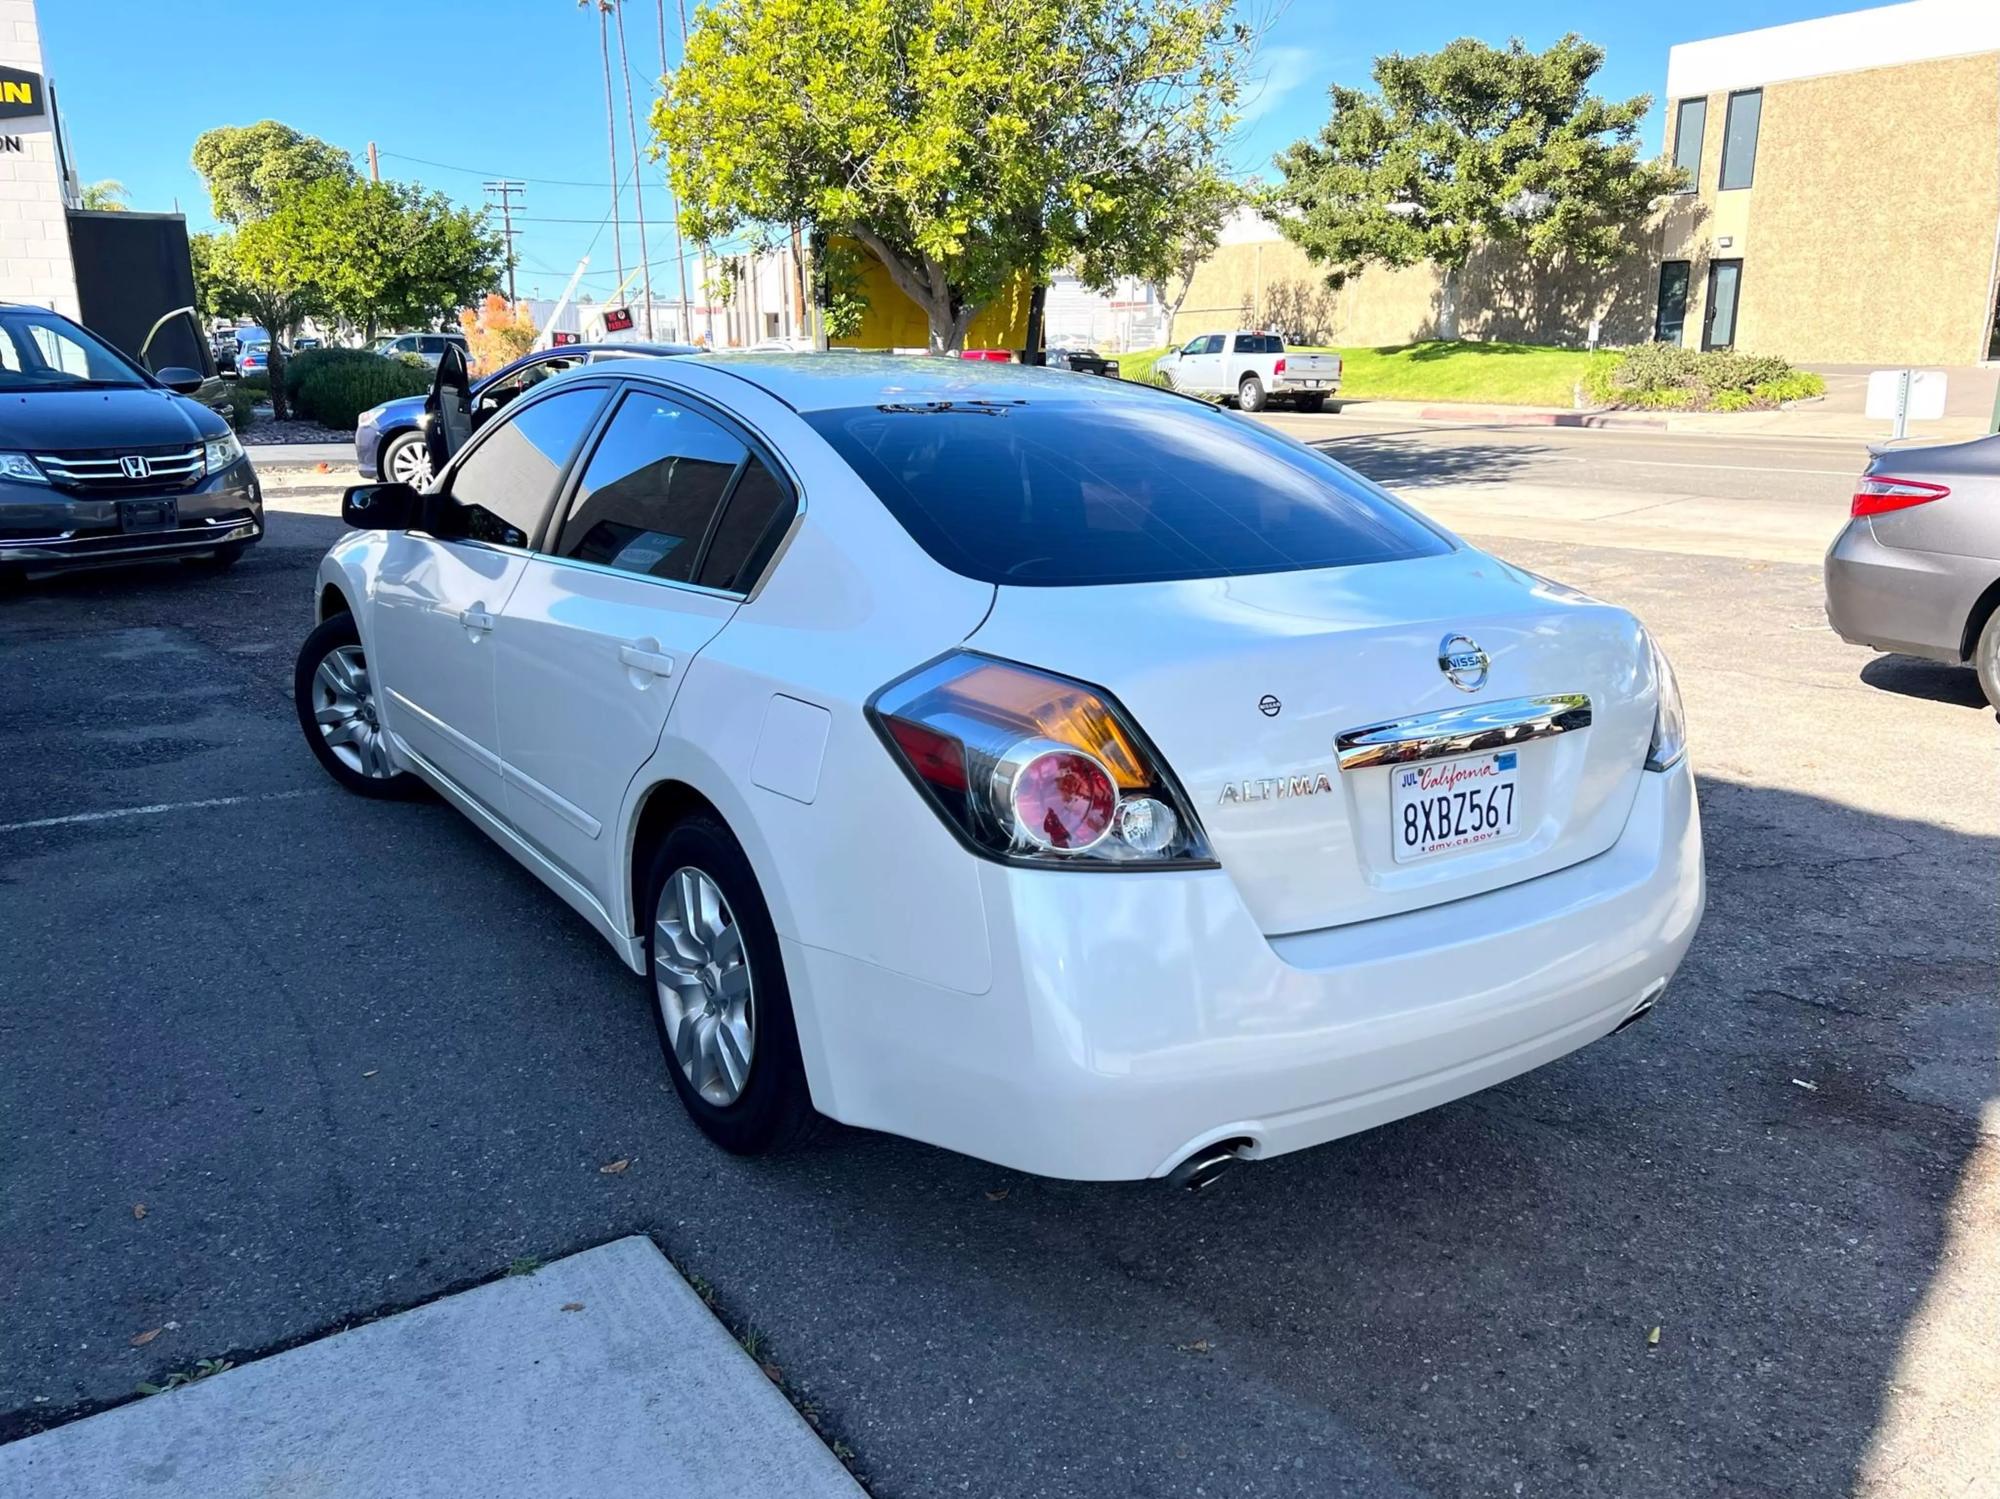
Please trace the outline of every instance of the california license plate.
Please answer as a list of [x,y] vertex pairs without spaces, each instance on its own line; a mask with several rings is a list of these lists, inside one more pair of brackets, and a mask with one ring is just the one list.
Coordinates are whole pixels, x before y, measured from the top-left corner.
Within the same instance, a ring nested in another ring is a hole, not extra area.
[[1518,750],[1509,750],[1480,755],[1391,767],[1393,855],[1399,863],[1502,841],[1517,832]]

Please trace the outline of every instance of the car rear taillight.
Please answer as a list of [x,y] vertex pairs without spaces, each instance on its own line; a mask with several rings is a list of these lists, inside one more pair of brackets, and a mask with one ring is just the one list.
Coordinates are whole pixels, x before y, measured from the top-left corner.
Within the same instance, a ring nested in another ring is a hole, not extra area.
[[1286,360],[1282,355],[1275,361],[1274,368],[1274,377],[1283,377],[1286,371]]
[[1060,676],[963,651],[952,653],[885,687],[869,704],[869,718],[934,809],[974,852],[1003,861],[1040,867],[1183,867],[1212,864],[1212,854],[1186,798],[1157,753],[1109,694]]
[[1947,496],[1950,491],[1946,485],[1880,475],[1867,475],[1862,478],[1852,498],[1850,518],[1858,518],[1900,510],[1927,503]]

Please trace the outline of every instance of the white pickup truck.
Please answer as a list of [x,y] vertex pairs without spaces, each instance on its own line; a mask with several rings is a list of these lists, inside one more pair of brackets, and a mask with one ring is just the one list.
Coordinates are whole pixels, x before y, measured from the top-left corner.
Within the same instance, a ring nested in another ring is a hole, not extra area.
[[1240,331],[1231,333],[1211,333],[1195,337],[1178,350],[1160,358],[1155,368],[1176,390],[1213,397],[1233,397],[1243,411],[1261,411],[1272,399],[1289,399],[1300,412],[1317,412],[1338,389],[1343,366],[1338,355],[1288,353],[1278,334]]

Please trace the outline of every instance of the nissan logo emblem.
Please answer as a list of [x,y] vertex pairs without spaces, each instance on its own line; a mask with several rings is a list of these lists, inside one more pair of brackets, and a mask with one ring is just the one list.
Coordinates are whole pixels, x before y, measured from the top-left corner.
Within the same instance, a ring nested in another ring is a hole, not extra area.
[[1485,683],[1489,674],[1490,658],[1470,637],[1458,633],[1445,635],[1438,648],[1438,667],[1453,685],[1467,692],[1478,691]]

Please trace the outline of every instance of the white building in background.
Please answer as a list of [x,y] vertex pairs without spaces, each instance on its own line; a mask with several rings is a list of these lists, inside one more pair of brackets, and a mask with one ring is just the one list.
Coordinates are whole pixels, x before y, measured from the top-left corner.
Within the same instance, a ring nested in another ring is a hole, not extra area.
[[1153,347],[1165,341],[1166,312],[1155,287],[1134,278],[1121,278],[1107,294],[1091,291],[1069,273],[1059,273],[1051,279],[1044,310],[1045,332],[1044,341],[1047,348],[1093,349],[1101,353],[1119,353]]
[[82,313],[66,215],[76,189],[67,167],[56,109],[44,73],[35,0],[0,0],[0,300],[36,304],[80,320]]

